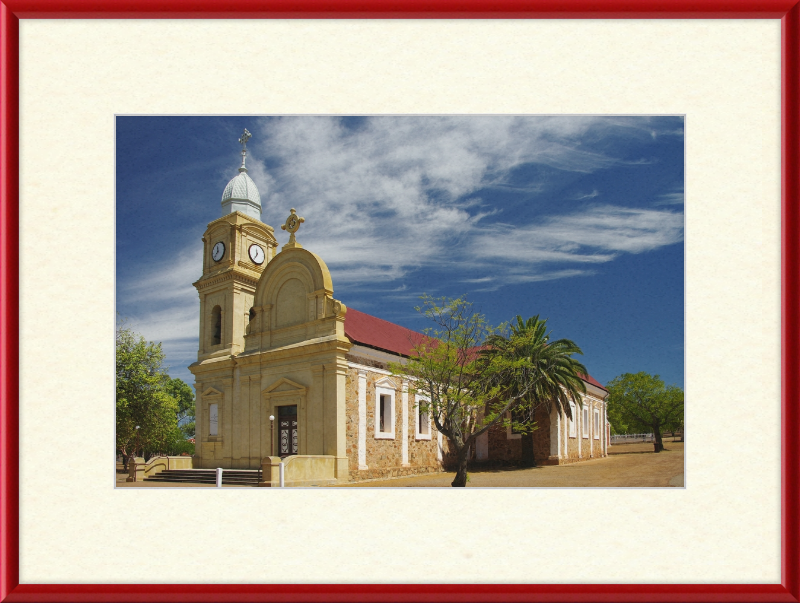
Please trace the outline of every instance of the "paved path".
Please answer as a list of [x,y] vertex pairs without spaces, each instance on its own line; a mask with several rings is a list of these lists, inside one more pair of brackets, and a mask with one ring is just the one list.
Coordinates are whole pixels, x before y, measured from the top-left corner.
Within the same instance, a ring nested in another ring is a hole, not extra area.
[[[617,453],[608,457],[560,466],[551,466],[523,469],[500,469],[469,472],[468,487],[677,487],[683,487],[684,463],[683,443],[669,443],[666,450],[660,453],[632,451],[628,453]],[[347,484],[343,487],[449,487],[456,473],[449,472],[431,475]]]

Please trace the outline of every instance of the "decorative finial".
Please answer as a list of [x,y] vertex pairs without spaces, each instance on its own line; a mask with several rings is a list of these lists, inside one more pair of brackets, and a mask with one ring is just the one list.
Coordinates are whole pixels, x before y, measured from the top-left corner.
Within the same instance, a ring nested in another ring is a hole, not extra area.
[[247,156],[246,145],[247,141],[252,137],[251,133],[245,128],[243,134],[239,139],[239,143],[242,144],[243,148],[241,153],[242,155],[242,164],[240,168],[239,167],[239,172],[246,172],[247,170],[245,166],[246,154]]
[[304,218],[296,215],[296,211],[293,207],[290,211],[290,215],[286,220],[285,224],[281,225],[281,229],[290,233],[290,237],[289,242],[281,249],[294,248],[301,248],[302,246],[296,242],[295,233],[299,228],[301,223],[305,222]]

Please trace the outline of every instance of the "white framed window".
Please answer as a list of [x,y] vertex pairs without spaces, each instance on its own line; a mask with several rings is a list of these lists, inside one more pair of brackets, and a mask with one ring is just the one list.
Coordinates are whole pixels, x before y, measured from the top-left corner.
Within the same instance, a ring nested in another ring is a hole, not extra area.
[[418,440],[431,440],[432,429],[431,428],[431,424],[430,409],[420,409],[420,403],[424,404],[428,404],[430,400],[417,396],[416,397],[417,402],[414,406],[415,410],[415,438]]
[[521,439],[522,434],[514,431],[512,427],[511,422],[513,421],[514,417],[510,411],[506,415],[509,420],[509,424],[507,428],[507,439],[511,440],[514,439]]
[[224,418],[220,411],[223,400],[223,393],[213,387],[206,387],[198,397],[198,432],[197,437],[202,439],[202,441],[222,441],[223,423]]
[[570,408],[569,429],[569,437],[574,438],[576,437],[576,406],[574,402],[569,402]]
[[395,390],[384,387],[376,386],[375,405],[375,439],[395,439],[394,413],[395,409]]
[[209,436],[219,436],[218,403],[213,403],[208,405],[209,413],[209,431],[208,429]]
[[583,411],[582,422],[582,426],[583,438],[588,439],[589,437],[589,420],[590,422],[589,408],[584,405]]
[[594,409],[594,439],[600,440],[600,412],[598,409]]

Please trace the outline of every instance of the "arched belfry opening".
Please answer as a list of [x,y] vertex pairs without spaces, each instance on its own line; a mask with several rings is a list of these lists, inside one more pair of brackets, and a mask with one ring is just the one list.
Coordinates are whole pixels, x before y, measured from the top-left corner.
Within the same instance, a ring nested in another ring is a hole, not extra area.
[[211,346],[220,345],[221,343],[222,315],[221,306],[217,305],[212,309],[211,316],[211,324],[212,328],[211,341]]

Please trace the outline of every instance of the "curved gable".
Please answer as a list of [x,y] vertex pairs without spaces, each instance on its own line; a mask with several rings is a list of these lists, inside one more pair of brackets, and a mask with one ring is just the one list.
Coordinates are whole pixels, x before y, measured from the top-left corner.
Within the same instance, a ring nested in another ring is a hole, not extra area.
[[[302,341],[338,335],[340,330],[343,339],[343,323],[346,307],[332,297],[333,289],[330,273],[323,260],[311,252],[298,247],[285,249],[270,260],[260,277],[255,292],[245,350],[268,349],[294,344]],[[252,337],[260,334],[264,336]]]

